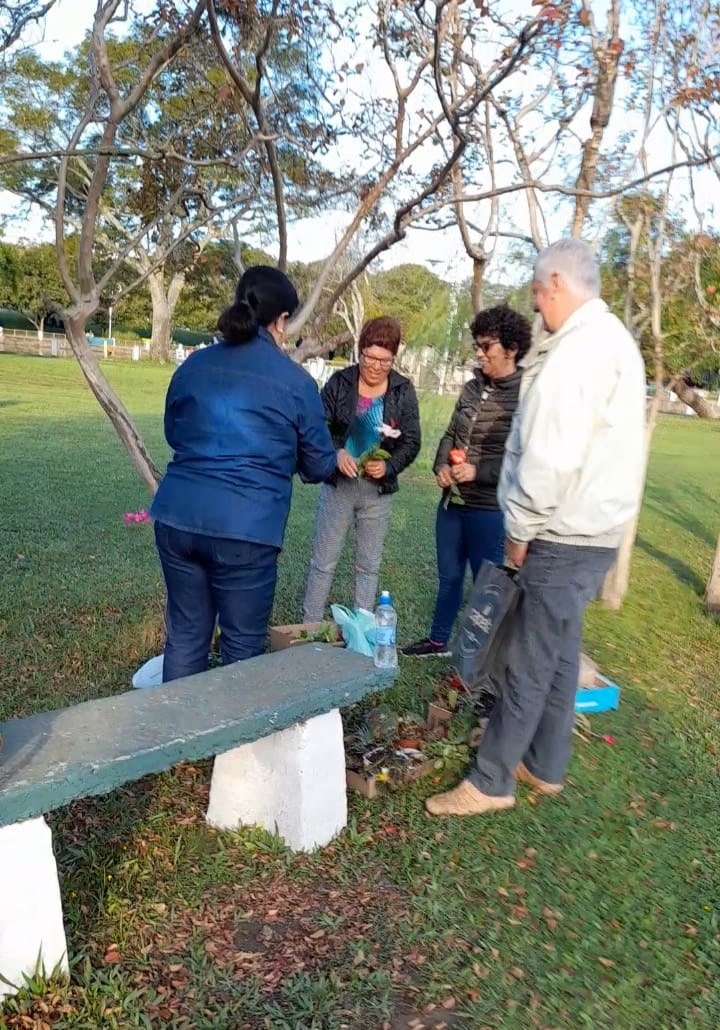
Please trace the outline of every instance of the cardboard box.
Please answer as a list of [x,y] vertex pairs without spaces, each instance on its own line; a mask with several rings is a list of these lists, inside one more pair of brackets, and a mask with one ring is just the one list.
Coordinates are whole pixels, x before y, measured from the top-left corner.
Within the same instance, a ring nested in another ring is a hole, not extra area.
[[433,702],[429,702],[427,712],[427,727],[430,732],[433,732],[440,728],[449,726],[452,721],[453,713],[446,708]]
[[[346,783],[348,788],[353,789],[364,795],[367,799],[374,799],[382,792],[383,783],[378,781],[376,775],[366,775],[346,768]],[[426,759],[407,770],[405,782],[409,784],[432,772],[435,767],[435,759]]]
[[582,652],[580,658],[578,688],[584,688],[594,686],[599,673],[599,669],[596,663]]
[[[324,624],[320,622],[292,624],[277,626],[271,626],[269,631],[270,639],[269,652],[275,652],[286,648],[312,642],[305,639],[299,639],[301,633],[305,632],[310,634],[318,632]],[[344,647],[344,642],[340,639],[332,645]]]
[[576,694],[575,711],[584,714],[593,714],[618,709],[620,701],[620,687],[598,672],[592,684],[579,689]]

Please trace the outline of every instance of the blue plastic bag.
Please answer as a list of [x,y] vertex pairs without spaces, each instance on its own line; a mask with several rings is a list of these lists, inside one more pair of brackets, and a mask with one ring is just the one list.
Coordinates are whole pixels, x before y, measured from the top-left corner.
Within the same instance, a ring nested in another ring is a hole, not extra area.
[[373,613],[363,609],[351,610],[344,606],[335,604],[331,606],[331,612],[334,620],[340,628],[347,648],[365,656],[372,657],[374,653],[375,633],[375,618]]

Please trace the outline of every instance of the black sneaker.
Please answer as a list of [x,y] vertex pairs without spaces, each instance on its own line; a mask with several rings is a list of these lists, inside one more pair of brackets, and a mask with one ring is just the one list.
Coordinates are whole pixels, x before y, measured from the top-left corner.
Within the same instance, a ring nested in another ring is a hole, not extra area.
[[447,644],[436,643],[425,637],[424,639],[406,647],[400,648],[400,654],[407,657],[425,658],[426,657],[448,657],[450,654]]

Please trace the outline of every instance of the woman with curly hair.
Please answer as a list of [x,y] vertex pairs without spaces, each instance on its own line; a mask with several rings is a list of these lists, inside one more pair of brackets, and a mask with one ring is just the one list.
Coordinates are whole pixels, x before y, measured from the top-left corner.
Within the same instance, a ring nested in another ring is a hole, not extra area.
[[501,566],[504,556],[504,525],[496,494],[506,441],[518,402],[522,373],[517,364],[529,350],[531,342],[531,325],[525,317],[504,304],[479,312],[470,327],[479,361],[474,378],[466,384],[458,400],[448,427],[440,442],[434,465],[436,481],[443,492],[436,517],[436,548],[439,583],[433,621],[427,637],[401,650],[401,654],[410,657],[447,656],[451,632],[462,602],[465,573],[468,563],[474,580],[484,559]]

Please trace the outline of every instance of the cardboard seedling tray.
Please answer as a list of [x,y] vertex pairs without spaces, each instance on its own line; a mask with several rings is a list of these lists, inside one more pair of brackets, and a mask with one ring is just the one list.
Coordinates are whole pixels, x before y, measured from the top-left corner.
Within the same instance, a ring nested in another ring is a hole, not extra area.
[[452,721],[454,713],[441,705],[434,702],[429,702],[427,712],[427,727],[430,732],[436,731],[439,728],[449,726]]
[[[346,781],[348,788],[356,790],[368,799],[374,799],[383,792],[384,782],[378,780],[377,774],[370,775],[346,769]],[[403,782],[409,784],[432,772],[435,766],[435,760],[429,758],[408,768]]]
[[[319,622],[303,623],[271,626],[269,631],[270,639],[269,652],[274,652],[294,646],[315,642],[301,637],[302,632],[310,634],[319,632],[325,623]],[[345,647],[343,640],[332,642],[332,646]]]

